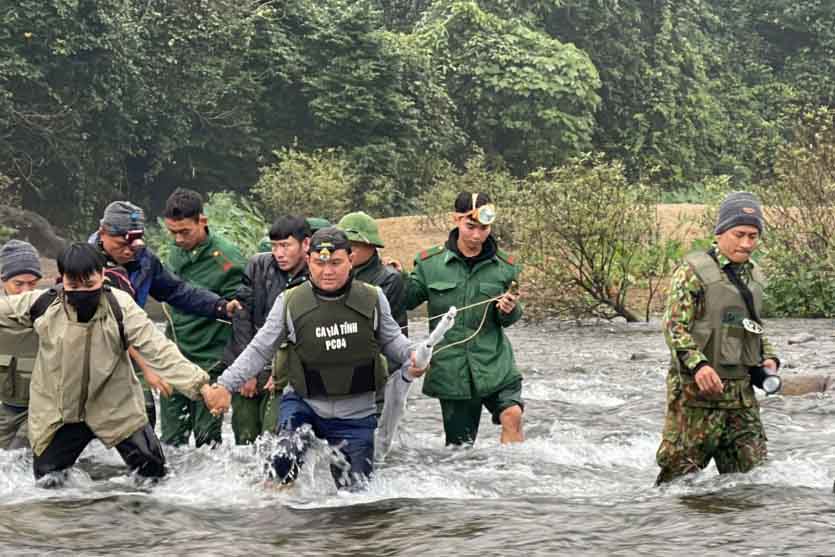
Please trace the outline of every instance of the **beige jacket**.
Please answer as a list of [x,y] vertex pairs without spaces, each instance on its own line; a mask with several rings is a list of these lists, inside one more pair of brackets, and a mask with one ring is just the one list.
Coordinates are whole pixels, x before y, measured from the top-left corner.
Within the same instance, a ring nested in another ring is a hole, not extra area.
[[[0,298],[0,347],[34,328],[39,338],[39,349],[32,376],[29,413],[29,437],[35,455],[42,454],[60,427],[66,423],[85,422],[106,446],[112,447],[127,438],[147,423],[142,389],[126,351],[122,347],[117,321],[104,294],[94,317],[87,323],[78,323],[74,309],[59,296],[33,324],[29,315],[29,308],[43,292],[35,292]],[[123,312],[124,331],[128,342],[174,389],[196,400],[200,388],[210,380],[204,371],[184,358],[175,345],[164,336],[128,294],[118,290],[112,290]]]

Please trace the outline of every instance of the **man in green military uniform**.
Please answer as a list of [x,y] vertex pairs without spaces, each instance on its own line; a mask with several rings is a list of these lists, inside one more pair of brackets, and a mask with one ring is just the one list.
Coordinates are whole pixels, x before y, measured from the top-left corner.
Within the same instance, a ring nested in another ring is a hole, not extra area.
[[751,370],[761,366],[769,373],[776,373],[779,363],[774,348],[765,337],[759,320],[765,282],[761,271],[751,259],[763,229],[762,209],[757,199],[748,192],[735,192],[728,195],[721,205],[715,230],[716,242],[708,252],[692,252],[674,273],[664,316],[665,338],[672,355],[667,381],[667,411],[661,442],[656,458],[661,469],[657,479],[658,484],[704,468],[714,459],[720,473],[745,472],[764,461],[767,453],[766,438],[760,418],[759,407],[752,388]]
[[[494,424],[501,424],[501,443],[523,442],[522,417],[524,404],[522,398],[522,377],[517,369],[511,345],[503,330],[519,320],[523,312],[514,289],[519,272],[512,256],[499,249],[490,231],[496,210],[485,193],[460,193],[455,200],[455,225],[445,245],[431,248],[417,255],[407,286],[407,309],[413,309],[426,300],[430,317],[444,315],[452,305],[459,308],[481,304],[459,313],[453,328],[445,334],[445,342],[436,347],[431,366],[424,383],[423,393],[440,400],[447,444],[473,443],[477,437],[482,407],[486,407],[492,415]],[[429,326],[434,328],[438,321],[432,321]]]
[[[238,248],[209,230],[200,195],[192,190],[178,189],[168,198],[164,214],[164,222],[176,245],[166,262],[172,271],[188,282],[211,291],[227,299],[232,299],[242,280],[245,261]],[[230,324],[181,312],[174,309],[166,332],[175,342],[185,357],[208,372],[213,380],[223,372],[222,356],[224,348],[231,338],[232,330]],[[164,443],[176,445],[187,444],[192,431],[197,445],[221,443],[222,418],[211,414],[202,401],[189,399],[174,393],[171,397],[161,399],[162,439]]]
[[[385,248],[384,244],[380,235],[378,226],[374,219],[364,212],[360,211],[347,214],[337,223],[337,228],[343,230],[351,243],[353,259],[353,275],[355,279],[380,287],[388,300],[391,308],[392,315],[399,325],[404,334],[408,335],[407,325],[408,321],[405,303],[405,286],[402,274],[389,265],[384,265],[377,248]],[[399,368],[402,362],[388,362],[389,371],[394,371]]]
[[[14,346],[0,347],[0,449],[15,449],[28,447],[27,430],[27,423],[29,399],[29,387],[37,350],[38,336],[33,332],[14,341]],[[0,298],[34,290],[43,276],[37,251],[29,243],[17,240],[10,240],[0,248]]]

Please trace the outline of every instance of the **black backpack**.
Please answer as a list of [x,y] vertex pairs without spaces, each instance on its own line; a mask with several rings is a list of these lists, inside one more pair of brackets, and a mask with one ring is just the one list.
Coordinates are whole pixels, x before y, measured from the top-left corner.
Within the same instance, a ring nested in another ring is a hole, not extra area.
[[[32,322],[41,317],[49,307],[63,291],[63,286],[58,284],[46,291],[40,296],[35,301],[30,308],[29,314]],[[123,349],[128,350],[128,344],[124,328],[124,317],[120,306],[114,294],[109,286],[103,286],[103,291],[113,313],[116,318]]]

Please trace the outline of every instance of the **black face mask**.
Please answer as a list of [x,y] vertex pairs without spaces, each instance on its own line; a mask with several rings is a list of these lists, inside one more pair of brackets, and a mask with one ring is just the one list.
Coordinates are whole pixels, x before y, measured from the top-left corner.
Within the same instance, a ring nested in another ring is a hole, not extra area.
[[76,291],[65,291],[66,301],[76,309],[78,321],[82,323],[90,322],[95,313],[99,304],[101,293],[101,288],[93,290],[85,291],[74,290]]

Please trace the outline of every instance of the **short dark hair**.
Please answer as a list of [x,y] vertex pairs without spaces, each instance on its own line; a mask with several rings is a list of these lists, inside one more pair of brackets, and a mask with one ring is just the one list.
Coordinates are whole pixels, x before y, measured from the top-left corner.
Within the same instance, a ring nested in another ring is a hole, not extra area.
[[202,196],[196,191],[182,188],[178,188],[167,199],[163,215],[165,219],[180,220],[187,219],[198,220],[203,213],[203,203]]
[[306,238],[311,236],[310,227],[305,218],[298,216],[285,215],[275,220],[270,229],[269,234],[270,240],[275,241],[283,240],[292,237],[301,242]]
[[456,198],[453,211],[461,213],[466,213],[491,202],[489,195],[485,193],[479,193],[477,194],[475,207],[471,206],[473,205],[472,201],[473,193],[469,192],[460,192]]
[[69,279],[81,281],[86,279],[96,273],[102,273],[104,268],[105,260],[103,254],[92,244],[79,242],[71,244],[60,254],[57,260],[57,264],[59,273]]

